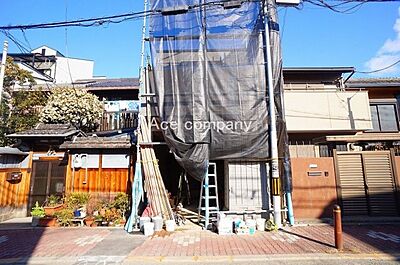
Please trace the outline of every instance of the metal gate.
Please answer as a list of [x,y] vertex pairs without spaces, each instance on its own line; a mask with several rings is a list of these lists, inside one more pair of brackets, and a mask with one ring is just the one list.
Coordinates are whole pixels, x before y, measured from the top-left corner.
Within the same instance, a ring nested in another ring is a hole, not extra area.
[[336,158],[337,178],[339,198],[341,202],[343,210],[343,214],[349,216],[361,215],[380,216],[391,216],[398,215],[398,203],[396,195],[397,188],[394,173],[390,151],[365,151],[361,152],[336,152]]

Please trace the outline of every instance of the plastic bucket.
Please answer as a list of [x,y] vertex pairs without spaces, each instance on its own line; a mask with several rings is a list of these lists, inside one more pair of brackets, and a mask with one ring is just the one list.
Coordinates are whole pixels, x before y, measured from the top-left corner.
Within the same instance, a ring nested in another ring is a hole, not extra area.
[[139,226],[141,231],[144,231],[144,225],[145,223],[149,223],[151,221],[150,217],[140,217],[139,222]]
[[249,233],[250,235],[254,235],[256,230],[256,221],[252,219],[248,219],[247,221],[246,219],[246,225],[247,225],[249,229]]
[[150,236],[154,234],[154,223],[150,222],[145,222],[143,228],[144,226],[144,235],[146,236]]
[[265,231],[265,227],[266,219],[262,218],[258,218],[257,220],[256,218],[256,222],[257,230],[260,231]]
[[243,224],[243,220],[242,219],[237,217],[237,219],[236,217],[233,221],[236,229],[237,228],[239,227],[242,222]]
[[152,220],[154,224],[154,230],[157,231],[161,231],[163,228],[163,221],[162,217],[158,216],[154,217],[153,216]]
[[171,232],[173,232],[175,229],[175,221],[173,220],[167,220],[165,221],[166,227],[166,231]]

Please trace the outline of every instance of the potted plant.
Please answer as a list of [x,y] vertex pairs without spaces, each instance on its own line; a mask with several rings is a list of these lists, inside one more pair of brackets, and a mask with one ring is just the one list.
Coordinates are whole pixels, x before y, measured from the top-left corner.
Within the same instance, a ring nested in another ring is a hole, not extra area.
[[67,204],[68,208],[73,209],[73,215],[78,218],[84,218],[86,215],[86,211],[87,203],[88,203],[90,199],[90,195],[89,193],[79,192],[72,192],[67,198]]
[[53,216],[55,212],[61,210],[64,206],[61,198],[55,195],[50,195],[46,200],[44,208],[46,216]]
[[91,215],[89,215],[85,217],[84,221],[86,225],[87,226],[91,227],[91,225],[92,227],[95,221],[95,217]]
[[95,215],[94,214],[95,222],[93,225],[94,226],[102,226],[103,224],[103,216],[99,214]]
[[55,211],[55,215],[57,219],[59,225],[62,226],[69,226],[72,224],[72,220],[74,217],[73,210],[69,208],[65,208],[60,210],[56,212]]
[[86,226],[94,226],[95,222],[95,214],[98,214],[98,210],[97,212],[96,209],[98,206],[98,205],[97,201],[91,198],[89,198],[89,200],[87,204],[86,211],[87,211],[85,219],[84,219]]
[[39,219],[39,226],[42,227],[51,227],[56,226],[57,222],[57,218],[53,216],[45,216],[40,218]]
[[120,217],[117,222],[122,225],[123,224],[125,223],[126,212],[129,206],[129,199],[127,194],[121,192],[117,194],[112,204],[112,208],[118,209],[117,210],[117,212],[120,213]]
[[31,213],[32,219],[31,225],[34,227],[38,226],[40,218],[41,218],[45,217],[45,213],[44,208],[39,205],[38,201],[36,201],[35,205],[32,209]]

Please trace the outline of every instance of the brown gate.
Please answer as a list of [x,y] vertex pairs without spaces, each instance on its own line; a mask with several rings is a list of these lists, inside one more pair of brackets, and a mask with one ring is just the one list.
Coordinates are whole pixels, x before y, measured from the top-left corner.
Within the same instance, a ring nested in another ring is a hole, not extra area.
[[391,216],[398,215],[398,203],[396,195],[396,184],[390,151],[365,151],[361,152],[336,152],[336,166],[339,198],[340,198],[343,210],[343,214],[349,216],[359,215],[382,216]]
[[61,160],[55,160],[45,161],[38,160],[33,162],[33,166],[32,177],[31,181],[29,207],[31,208],[37,200],[41,206],[49,195],[63,195],[65,188],[66,164],[65,166]]

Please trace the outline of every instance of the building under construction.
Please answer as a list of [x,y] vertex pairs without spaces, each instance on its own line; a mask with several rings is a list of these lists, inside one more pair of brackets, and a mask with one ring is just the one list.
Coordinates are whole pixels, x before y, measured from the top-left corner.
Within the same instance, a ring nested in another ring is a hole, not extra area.
[[[205,217],[205,225],[209,224],[209,217],[215,212],[263,214],[269,218],[272,212],[275,220],[281,224],[281,213],[286,211],[286,201],[283,195],[291,192],[290,161],[286,147],[287,139],[281,100],[281,62],[273,65],[273,54],[279,56],[279,50],[268,50],[278,44],[275,35],[279,36],[275,6],[268,8],[263,1],[212,1],[206,0],[158,1],[152,0],[149,4],[151,15],[143,30],[143,57],[148,47],[152,58],[146,64],[142,57],[141,90],[139,94],[141,102],[141,116],[137,140],[137,161],[132,195],[133,209],[128,229],[137,221],[137,208],[143,192],[141,183],[143,174],[144,187],[153,215],[162,214],[165,220],[173,217],[166,189],[181,198],[184,189],[189,204],[194,197],[200,214]],[[278,167],[278,156],[281,162]],[[278,155],[278,139],[280,148]]]

